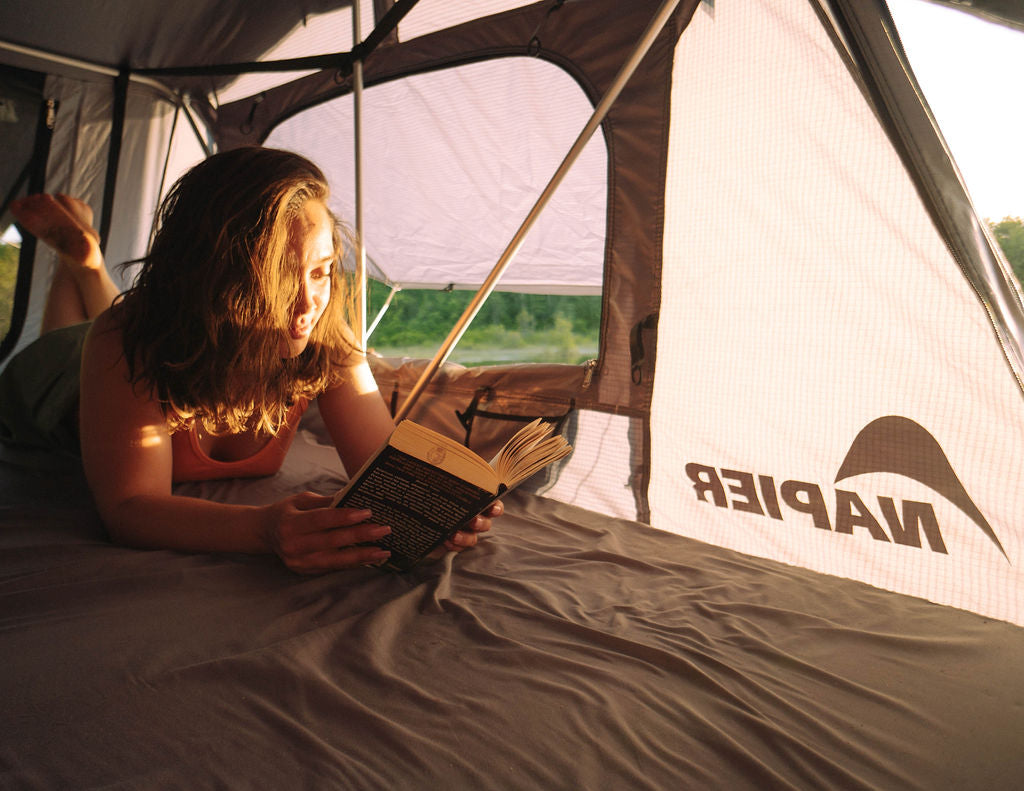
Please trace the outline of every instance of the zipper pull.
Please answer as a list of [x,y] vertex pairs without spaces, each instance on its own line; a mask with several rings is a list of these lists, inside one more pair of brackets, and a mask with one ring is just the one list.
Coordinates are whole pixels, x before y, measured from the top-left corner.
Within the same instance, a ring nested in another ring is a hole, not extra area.
[[585,390],[590,387],[597,366],[598,360],[596,359],[590,359],[583,364],[584,368],[584,374],[581,387]]

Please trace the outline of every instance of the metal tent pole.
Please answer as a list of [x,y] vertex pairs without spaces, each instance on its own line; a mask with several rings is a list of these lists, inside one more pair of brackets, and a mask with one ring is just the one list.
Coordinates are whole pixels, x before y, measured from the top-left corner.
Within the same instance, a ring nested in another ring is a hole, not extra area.
[[[364,240],[362,146],[362,105],[363,81],[363,63],[361,58],[357,57],[352,62],[353,98],[354,171],[355,227],[356,233],[355,262],[356,288],[355,311],[355,321],[357,326],[353,328],[360,342],[360,348],[365,349],[368,340],[367,323],[367,297],[366,252]],[[360,20],[360,2],[356,0],[352,5],[353,50],[361,43]]]
[[[54,65],[62,72],[82,71],[116,78],[121,73],[118,69],[78,59],[63,56],[28,47],[4,40],[0,40],[0,51],[5,51]],[[171,103],[177,103],[179,99],[176,93],[157,80],[137,74],[131,73],[128,79],[133,82],[145,85],[155,89],[165,96]],[[39,71],[39,66],[27,66],[32,70]]]
[[573,164],[578,158],[611,107],[678,5],[681,0],[664,0],[633,50],[553,176],[489,275],[418,380],[395,416],[396,422],[406,417],[439,368],[446,360],[519,250],[526,236]]
[[[48,64],[53,65],[58,73],[74,75],[76,71],[108,76],[117,78],[119,71],[106,66],[63,56],[0,40],[0,51],[6,51]],[[188,105],[189,100],[187,94],[180,94],[172,90],[158,80],[132,72],[127,76],[130,82],[146,86],[158,92],[162,98],[184,111],[198,141],[207,156],[212,155],[212,150],[200,130],[193,113]],[[40,66],[32,65],[30,69],[38,71]]]

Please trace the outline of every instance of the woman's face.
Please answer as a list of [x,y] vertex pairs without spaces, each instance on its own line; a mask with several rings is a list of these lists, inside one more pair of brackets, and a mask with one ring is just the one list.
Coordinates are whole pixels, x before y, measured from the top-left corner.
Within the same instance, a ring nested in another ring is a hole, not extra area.
[[331,294],[331,269],[335,261],[333,224],[324,204],[314,199],[306,202],[293,222],[291,229],[291,244],[295,245],[301,267],[301,280],[298,298],[292,307],[287,333],[281,342],[281,357],[295,357],[305,349],[313,329],[327,307]]

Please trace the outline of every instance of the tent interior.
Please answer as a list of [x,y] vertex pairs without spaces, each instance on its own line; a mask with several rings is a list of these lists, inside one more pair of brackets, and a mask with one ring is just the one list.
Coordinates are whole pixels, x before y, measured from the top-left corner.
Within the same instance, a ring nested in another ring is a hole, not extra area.
[[[109,541],[75,456],[0,442],[0,784],[5,787],[698,788],[1018,788],[1024,785],[1024,673],[1024,301],[1007,261],[977,212],[912,69],[884,0],[303,0],[198,0],[186,4],[7,0],[0,9],[0,230],[11,226],[10,201],[40,191],[74,194],[91,205],[112,272],[126,288],[148,245],[159,201],[183,172],[215,151],[256,144],[301,152],[323,168],[332,186],[331,209],[360,232],[351,263],[382,294],[433,290],[470,296],[506,293],[600,300],[600,321],[585,359],[462,365],[449,355],[462,330],[438,339],[436,356],[374,354],[378,299],[360,298],[362,329],[381,394],[394,412],[454,436],[486,457],[517,427],[537,416],[557,420],[574,453],[507,496],[507,513],[474,551],[435,557],[405,575],[369,569],[304,578],[268,558],[130,549]],[[269,478],[178,484],[175,492],[232,503],[263,504],[304,489],[331,494],[348,477],[312,408],[280,473]],[[28,234],[8,245],[1,367],[37,338],[55,257]],[[1024,10],[1005,0],[933,1],[1024,32]]]

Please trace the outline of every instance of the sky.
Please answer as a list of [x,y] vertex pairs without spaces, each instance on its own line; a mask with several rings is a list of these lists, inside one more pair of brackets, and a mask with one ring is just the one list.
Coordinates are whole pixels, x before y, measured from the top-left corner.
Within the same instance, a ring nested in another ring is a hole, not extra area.
[[963,177],[979,215],[994,221],[1007,216],[1024,218],[1024,44],[1024,32],[990,23],[963,12],[921,0],[887,0],[910,63]]

